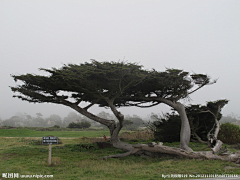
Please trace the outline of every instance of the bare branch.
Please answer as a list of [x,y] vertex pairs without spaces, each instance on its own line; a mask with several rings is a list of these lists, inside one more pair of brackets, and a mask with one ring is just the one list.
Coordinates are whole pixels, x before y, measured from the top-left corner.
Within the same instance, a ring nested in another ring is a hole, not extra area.
[[97,99],[97,100],[85,107],[82,109],[87,110],[88,109],[97,103],[100,99]]
[[78,105],[82,102],[82,99],[80,99],[76,101],[75,104]]
[[[137,104],[134,105],[134,104],[131,105],[136,106],[142,108],[146,108],[155,106],[161,103],[162,102],[157,102],[157,103],[147,106],[140,106]],[[141,102],[141,104],[142,104],[142,103]]]
[[87,106],[82,109],[86,110],[93,106],[95,103],[92,103]]
[[205,111],[197,112],[199,113],[206,113],[207,112],[213,115],[215,119],[216,117],[216,115],[212,112],[209,110]]

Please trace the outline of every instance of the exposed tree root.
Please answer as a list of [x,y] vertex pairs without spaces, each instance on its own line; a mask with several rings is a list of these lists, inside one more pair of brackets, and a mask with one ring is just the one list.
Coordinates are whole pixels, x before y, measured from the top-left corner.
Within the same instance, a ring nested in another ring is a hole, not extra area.
[[[183,158],[198,159],[207,159],[218,160],[229,161],[237,163],[240,163],[240,153],[228,153],[216,154],[219,150],[222,142],[218,142],[214,148],[211,149],[214,151],[207,151],[189,152],[180,148],[179,148],[164,146],[160,143],[158,144],[154,143],[144,144],[140,144],[132,145],[128,144],[127,147],[130,148],[126,153],[113,155],[108,156],[104,156],[103,159],[107,160],[109,158],[113,158],[124,157],[135,154],[139,152],[147,152],[144,154],[149,154],[153,156],[157,154],[164,154],[174,156],[178,156]],[[120,148],[122,144],[126,145],[128,143],[119,142],[117,147],[116,144],[114,147]],[[128,148],[124,148],[125,150]]]
[[132,150],[122,154],[117,154],[108,156],[104,156],[103,159],[106,160],[109,158],[113,158],[124,157],[134,154],[139,151],[141,150],[138,149],[134,149]]

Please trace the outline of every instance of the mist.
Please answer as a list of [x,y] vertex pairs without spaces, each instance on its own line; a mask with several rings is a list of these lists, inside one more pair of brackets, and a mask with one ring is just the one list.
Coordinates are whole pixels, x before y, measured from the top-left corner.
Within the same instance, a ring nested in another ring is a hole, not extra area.
[[[165,0],[161,1],[154,0],[146,1],[105,0],[101,1],[92,0],[86,1],[48,1],[24,0],[20,1],[0,1],[0,84],[1,88],[0,99],[0,119],[8,119],[18,112],[25,113],[33,116],[37,113],[42,113],[45,118],[54,113],[64,118],[72,110],[61,105],[47,104],[32,104],[13,97],[9,86],[15,86],[16,84],[9,74],[23,74],[30,73],[44,75],[38,68],[60,67],[64,64],[72,63],[77,64],[95,59],[99,61],[115,61],[122,60],[130,62],[136,62],[143,65],[145,69],[153,69],[163,71],[167,68],[176,68],[191,72],[208,74],[213,79],[218,79],[217,83],[204,87],[190,96],[191,101],[183,104],[204,104],[208,101],[215,101],[219,99],[229,99],[229,103],[222,110],[223,115],[235,114],[239,117],[240,87],[239,55],[240,43],[240,1],[233,1],[217,0],[209,1],[205,0],[199,1],[186,0],[182,1]],[[164,105],[142,109],[131,107],[119,108],[123,114],[138,115],[144,118],[152,112],[157,113],[167,112],[171,109]],[[105,109],[95,106],[90,109],[92,113],[97,114],[102,111],[111,112]]]

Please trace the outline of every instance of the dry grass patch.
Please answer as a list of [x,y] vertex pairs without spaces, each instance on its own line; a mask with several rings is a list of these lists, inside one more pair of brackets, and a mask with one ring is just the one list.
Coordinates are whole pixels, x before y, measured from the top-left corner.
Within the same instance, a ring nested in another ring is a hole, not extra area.
[[134,140],[147,141],[153,139],[154,137],[154,136],[153,132],[149,131],[137,131],[133,132],[125,132],[120,135],[120,138],[123,140],[131,140],[129,141]]

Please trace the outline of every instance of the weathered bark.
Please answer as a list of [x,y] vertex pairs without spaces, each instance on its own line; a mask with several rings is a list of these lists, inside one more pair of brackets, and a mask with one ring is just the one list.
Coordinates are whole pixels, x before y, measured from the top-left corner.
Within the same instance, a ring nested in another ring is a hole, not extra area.
[[140,96],[142,97],[135,97],[135,99],[137,99],[148,102],[156,102],[163,103],[167,105],[168,105],[173,108],[179,113],[181,120],[181,124],[180,141],[180,148],[185,150],[189,152],[191,152],[193,151],[189,146],[190,139],[191,135],[191,131],[187,115],[186,114],[184,105],[178,102],[172,101],[164,98],[158,97],[146,97]]
[[191,135],[191,131],[187,115],[186,114],[184,105],[178,102],[171,101],[163,98],[158,97],[153,99],[156,101],[161,102],[162,102],[168,105],[173,108],[179,113],[181,119],[181,123],[180,140],[180,148],[185,150],[189,152],[191,152],[193,151],[189,146],[190,139]]
[[[226,104],[227,104],[228,101],[224,100],[218,107],[217,111],[215,113],[210,110],[204,111],[202,112],[208,112],[214,116],[215,123],[212,129],[209,131],[207,135],[209,141],[211,138],[218,140],[217,139],[220,129],[220,124],[218,120],[218,117],[220,113],[222,107]],[[211,132],[214,130],[215,124],[216,126],[214,133],[215,134],[211,134]]]
[[180,141],[180,148],[185,150],[189,152],[192,152],[193,151],[189,146],[190,139],[191,135],[191,131],[188,119],[186,114],[184,105],[183,105],[180,103],[176,103],[176,105],[174,105],[175,108],[179,114],[181,119],[181,124]]
[[85,109],[78,106],[77,104],[69,102],[70,101],[63,100],[62,103],[63,104],[70,107],[71,108],[75,110],[81,114],[95,121],[107,126],[107,127],[112,126],[113,123],[114,122],[103,118],[101,118],[89,112]]
[[162,144],[150,143],[149,145],[143,144],[141,144],[131,145],[132,149],[127,152],[122,154],[111,155],[109,156],[105,156],[102,158],[106,160],[109,158],[113,158],[124,157],[135,154],[143,154],[144,152],[148,152],[144,154],[150,154],[155,156],[161,154],[163,154],[173,156],[175,157],[176,156],[184,158],[195,159],[206,159],[217,160],[230,161],[236,163],[240,163],[240,154],[236,153],[235,154],[231,153],[225,153],[217,155],[212,151],[205,151],[191,152],[187,152],[187,151],[180,148],[176,148],[172,147],[164,146]]
[[220,131],[220,124],[218,120],[217,121],[217,117],[215,117],[216,129],[215,127],[214,137],[217,139],[219,131]]
[[214,153],[218,153],[222,147],[222,143],[223,145],[222,141],[218,140],[217,140],[216,144],[212,149]]
[[156,145],[153,147],[149,147],[148,145],[144,144],[140,144],[136,145],[133,145],[134,148],[139,149],[139,151],[142,150],[155,153],[160,153],[177,156],[188,158],[199,159],[205,159],[203,158],[210,159],[218,159],[222,160],[222,158],[218,156],[213,154],[211,151],[195,152],[188,152],[180,148],[177,148],[160,145]]
[[[113,146],[114,147],[122,150],[126,152],[127,153],[119,154],[112,155],[106,156],[104,156],[103,159],[111,158],[124,157],[132,154],[135,153],[135,150],[132,145],[124,142],[120,141],[119,135],[119,131],[120,131],[122,127],[119,122],[117,126],[116,125],[114,126],[110,126],[108,127],[110,131],[111,137],[110,141]],[[115,120],[114,123],[115,125]]]

